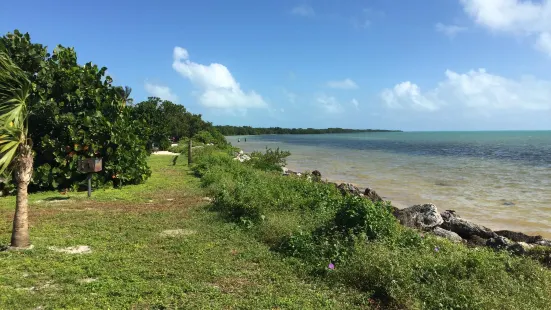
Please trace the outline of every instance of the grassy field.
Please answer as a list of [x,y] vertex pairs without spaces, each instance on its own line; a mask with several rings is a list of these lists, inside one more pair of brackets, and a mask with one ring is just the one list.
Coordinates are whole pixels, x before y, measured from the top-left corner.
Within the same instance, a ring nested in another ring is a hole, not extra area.
[[[196,178],[190,175],[183,158],[173,167],[171,156],[152,156],[149,161],[154,174],[145,184],[115,189],[94,191],[92,198],[87,198],[85,192],[61,194],[56,192],[39,193],[30,196],[30,214],[32,251],[0,251],[0,309],[178,309],[319,309],[368,308],[369,302],[363,293],[305,276],[291,259],[283,259],[269,251],[268,246],[252,238],[234,224],[221,220],[217,214],[210,211]],[[11,224],[15,202],[13,197],[0,198],[0,244],[7,244],[10,238]],[[59,253],[50,248],[88,246],[92,252],[80,254]]]

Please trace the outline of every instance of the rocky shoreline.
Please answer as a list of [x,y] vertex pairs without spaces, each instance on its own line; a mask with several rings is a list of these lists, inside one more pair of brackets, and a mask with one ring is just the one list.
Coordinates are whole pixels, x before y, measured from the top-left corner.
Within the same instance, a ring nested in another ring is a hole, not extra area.
[[[551,266],[551,240],[545,239],[540,235],[533,236],[518,232],[507,230],[492,231],[491,229],[460,217],[455,210],[446,210],[440,213],[435,205],[429,204],[416,205],[401,209],[393,207],[392,213],[403,226],[409,227],[423,232],[430,233],[438,237],[445,238],[453,242],[462,243],[468,246],[475,247],[485,246],[498,250],[506,250],[519,255],[527,254],[532,249],[536,247],[545,247],[549,249],[549,253],[546,252],[544,259],[547,265]],[[365,198],[377,203],[385,200],[373,189],[368,187],[363,190],[350,183],[338,183],[323,181],[321,172],[317,170],[310,172],[298,172],[282,167],[282,175],[290,177],[303,177],[312,182],[321,182],[334,185],[343,195],[350,195]],[[233,159],[242,162],[250,160],[250,156],[241,151]]]
[[[540,235],[532,236],[519,232],[505,230],[493,231],[486,227],[467,220],[462,218],[453,210],[446,210],[440,213],[434,204],[422,204],[400,209],[393,207],[393,214],[402,225],[408,227],[416,229],[422,232],[431,233],[439,237],[445,238],[458,243],[463,243],[469,246],[483,246],[492,248],[498,250],[506,250],[516,254],[526,254],[529,250],[538,246],[549,247],[551,250],[551,240],[545,239]],[[308,180],[332,184],[344,195],[351,195],[369,199],[374,202],[384,201],[382,197],[378,195],[374,189],[368,187],[363,190],[350,183],[336,183],[323,181],[320,172],[316,170],[304,173],[292,171],[282,166],[282,171],[283,175],[291,177],[304,177]]]

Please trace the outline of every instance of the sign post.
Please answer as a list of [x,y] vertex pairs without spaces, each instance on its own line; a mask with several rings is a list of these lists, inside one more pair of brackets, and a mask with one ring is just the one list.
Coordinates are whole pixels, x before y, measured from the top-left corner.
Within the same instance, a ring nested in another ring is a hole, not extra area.
[[92,193],[91,185],[91,181],[93,174],[93,173],[102,171],[102,158],[87,158],[79,160],[78,165],[78,170],[83,173],[87,173],[88,197],[91,197],[91,191]]

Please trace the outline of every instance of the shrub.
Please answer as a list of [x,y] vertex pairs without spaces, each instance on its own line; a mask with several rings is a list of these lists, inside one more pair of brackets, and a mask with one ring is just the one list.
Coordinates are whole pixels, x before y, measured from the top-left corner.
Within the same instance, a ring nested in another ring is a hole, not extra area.
[[343,198],[342,206],[335,216],[334,227],[341,232],[355,235],[364,234],[370,240],[374,240],[392,237],[396,234],[398,227],[397,222],[390,210],[390,206],[386,203],[374,203],[367,199],[348,195]]
[[350,259],[337,266],[332,278],[365,291],[377,298],[397,307],[411,309],[547,309],[550,296],[548,287],[551,283],[550,273],[542,270],[536,262],[512,257],[505,253],[498,253],[485,249],[474,250],[447,242],[429,240],[424,246],[408,249],[389,246],[381,242],[357,243],[354,252]]
[[246,163],[257,169],[268,171],[281,171],[281,167],[285,166],[286,162],[286,157],[290,156],[290,152],[286,151],[282,151],[278,148],[274,150],[267,148],[264,154],[257,151],[251,153],[251,160]]
[[168,151],[175,153],[183,154],[187,154],[187,148],[188,146],[186,142],[185,141],[181,142],[183,141],[179,142],[177,146],[170,146],[168,149]]

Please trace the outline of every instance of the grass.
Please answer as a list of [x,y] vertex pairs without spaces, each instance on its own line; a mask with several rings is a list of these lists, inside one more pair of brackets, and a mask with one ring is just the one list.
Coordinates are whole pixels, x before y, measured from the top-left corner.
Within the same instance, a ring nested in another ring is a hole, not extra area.
[[[144,184],[115,189],[93,191],[92,198],[87,198],[85,192],[61,194],[56,192],[37,193],[30,196],[30,214],[32,250],[0,252],[0,309],[57,309],[61,308],[78,309],[290,309],[331,309],[368,308],[367,296],[357,290],[308,277],[293,259],[284,259],[270,251],[267,245],[256,240],[235,224],[222,220],[218,214],[210,211],[197,179],[190,175],[183,156],[174,167],[170,156],[152,156],[149,160],[154,175]],[[14,197],[0,198],[0,244],[9,242],[13,212],[15,203]],[[79,245],[89,246],[92,252],[87,254],[67,254],[51,251],[50,247],[70,247]],[[174,236],[162,236],[164,230],[179,230],[182,234]]]

